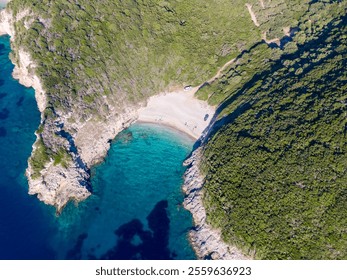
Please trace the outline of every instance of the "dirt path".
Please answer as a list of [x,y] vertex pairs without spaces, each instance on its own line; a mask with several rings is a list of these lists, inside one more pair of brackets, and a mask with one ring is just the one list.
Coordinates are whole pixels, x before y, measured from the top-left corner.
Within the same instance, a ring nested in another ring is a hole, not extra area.
[[246,5],[251,16],[252,20],[256,27],[259,27],[260,25],[257,20],[256,16],[252,9],[252,5],[247,3],[246,4]]
[[211,78],[206,82],[210,84],[213,82],[221,76],[223,71],[229,66],[236,61],[234,60],[236,59],[233,59],[229,61],[220,68],[216,74],[216,75]]
[[266,31],[262,33],[262,39],[268,44],[274,43],[278,45],[280,45],[281,40],[279,39],[281,38],[267,39],[267,33]]

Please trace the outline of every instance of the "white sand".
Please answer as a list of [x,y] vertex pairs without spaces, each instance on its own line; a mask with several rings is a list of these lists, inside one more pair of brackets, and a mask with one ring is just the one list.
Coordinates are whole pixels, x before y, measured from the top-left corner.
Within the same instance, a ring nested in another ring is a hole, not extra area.
[[215,108],[210,106],[205,102],[199,100],[194,97],[194,93],[198,90],[198,87],[195,88],[191,88],[188,92],[183,90],[168,93],[164,93],[150,98],[146,107],[140,109],[138,121],[143,122],[147,122],[160,124],[170,126],[184,132],[197,140],[202,134],[202,133],[209,124],[215,112]]

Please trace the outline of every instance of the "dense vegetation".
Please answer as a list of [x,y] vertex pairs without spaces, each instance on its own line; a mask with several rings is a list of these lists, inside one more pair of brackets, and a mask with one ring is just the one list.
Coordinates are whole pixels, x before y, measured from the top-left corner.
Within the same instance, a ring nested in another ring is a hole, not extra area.
[[347,50],[346,27],[346,1],[322,1],[313,4],[300,21],[298,34],[282,49],[272,49],[263,44],[257,45],[248,53],[240,57],[240,62],[227,71],[222,79],[202,89],[201,98],[208,98],[213,103],[225,100],[219,109],[219,119],[212,131],[204,151],[203,171],[206,175],[205,194],[204,199],[209,221],[214,226],[222,229],[223,236],[226,241],[235,244],[257,258],[276,259],[347,259],[347,209],[347,147],[346,140],[347,88],[346,61]]
[[[90,113],[102,115],[107,108],[96,111],[94,104],[103,96],[113,95],[111,99],[117,104],[136,102],[171,86],[202,83],[214,74],[221,65],[261,40],[261,32],[267,30],[282,37],[284,26],[294,26],[307,8],[309,1],[291,1],[287,4],[282,0],[272,1],[264,11],[256,12],[262,24],[261,29],[255,28],[245,5],[246,0],[229,1],[215,0],[202,3],[198,0],[182,1],[143,0],[139,1],[94,1],[74,0],[64,1],[12,0],[8,7],[16,14],[22,11],[28,11],[27,15],[16,25],[17,32],[16,45],[29,49],[38,66],[37,72],[42,79],[49,96],[50,104],[56,110],[71,110],[71,105],[85,108],[82,114],[86,119]],[[259,1],[249,1],[256,9]]]
[[[114,102],[119,104],[139,101],[167,87],[192,83],[198,84],[214,74],[218,67],[240,52],[241,45],[248,48],[255,38],[260,38],[260,32],[252,28],[251,21],[242,1],[238,0],[236,4],[229,1],[210,1],[203,4],[199,1],[160,1],[154,0],[138,1],[19,1],[13,0],[9,7],[16,12],[28,9],[33,12],[16,25],[19,35],[16,43],[31,50],[34,60],[40,62],[38,72],[48,90],[51,104],[56,110],[82,104],[88,112],[83,112],[87,118],[88,113],[100,114],[104,112],[95,112],[94,101],[105,95],[116,95]],[[241,17],[230,17],[230,10]],[[30,30],[26,30],[24,22],[30,25]]]
[[[13,57],[15,61],[19,47],[28,50],[37,65],[36,73],[40,77],[47,92],[48,104],[42,125],[38,133],[42,139],[37,144],[37,149],[30,160],[35,179],[38,175],[47,162],[59,156],[61,149],[67,147],[66,141],[56,137],[55,121],[59,116],[71,114],[70,123],[90,120],[101,121],[110,114],[110,108],[115,107],[119,113],[127,106],[141,102],[149,96],[169,87],[193,83],[197,84],[214,73],[218,67],[240,51],[241,46],[248,47],[252,39],[260,36],[258,31],[251,28],[251,20],[243,6],[243,1],[232,10],[242,18],[228,21],[229,11],[234,7],[230,1],[221,2],[216,0],[201,5],[198,1],[185,2],[177,1],[87,1],[65,1],[12,0],[7,7],[16,15],[26,14],[16,25],[16,40],[13,46]],[[235,30],[241,29],[241,37]]]

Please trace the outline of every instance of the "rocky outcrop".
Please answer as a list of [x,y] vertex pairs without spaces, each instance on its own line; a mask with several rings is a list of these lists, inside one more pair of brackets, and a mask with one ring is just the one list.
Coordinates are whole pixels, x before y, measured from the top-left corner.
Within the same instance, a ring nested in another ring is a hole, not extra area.
[[[53,148],[58,147],[62,147],[69,152],[72,160],[68,162],[68,166],[55,165],[53,159],[45,165],[44,169],[40,171],[40,176],[34,178],[30,158],[28,163],[29,166],[26,173],[29,184],[29,194],[35,195],[46,204],[54,206],[59,214],[68,202],[72,201],[76,203],[81,202],[91,195],[90,180],[90,168],[103,159],[110,147],[110,139],[113,139],[117,134],[136,120],[136,110],[130,110],[121,115],[109,115],[109,119],[104,122],[98,122],[91,119],[86,122],[82,123],[77,122],[73,124],[68,123],[65,116],[55,118],[55,122],[51,124],[46,123],[51,120],[46,120],[45,124],[46,128],[38,138],[37,142],[41,139],[45,140],[45,145]],[[35,151],[37,143],[33,145],[33,155]],[[52,133],[57,136],[51,137]],[[74,133],[70,134],[71,130]]]
[[10,20],[12,20],[11,16],[10,14],[5,11],[7,10],[1,10],[0,13],[0,36],[5,35],[12,33],[12,29],[10,24]]
[[[58,213],[61,211],[68,201],[72,200],[76,202],[82,201],[88,197],[90,193],[85,186],[85,182],[89,179],[89,175],[87,171],[79,166],[76,161],[71,162],[67,169],[59,165],[55,166],[52,161],[46,164],[45,169],[41,171],[41,177],[34,179],[32,177],[32,169],[30,162],[26,173],[28,178],[29,188],[29,194],[37,194],[39,199],[49,205],[56,207]],[[47,102],[46,95],[39,78],[35,73],[36,66],[27,52],[21,48],[15,48],[16,60],[12,61],[15,65],[13,73],[13,77],[19,81],[23,85],[27,87],[32,87],[35,91],[35,97],[37,101],[38,107],[41,113],[45,110]],[[16,35],[13,27],[15,22],[20,20],[29,13],[27,11],[19,12],[15,18],[7,9],[0,12],[0,35],[9,35],[13,44]],[[40,137],[37,133],[37,139],[33,146],[34,152]]]
[[27,171],[27,175],[29,179],[29,194],[33,195],[37,195],[38,199],[49,205],[54,206],[59,214],[68,202],[72,200],[77,203],[86,199],[91,194],[82,182],[87,182],[89,176],[87,172],[72,163],[67,169],[59,165],[56,166],[51,162],[47,164],[45,169],[41,171],[41,177],[38,179],[31,179],[31,168],[30,163]]
[[194,224],[194,229],[190,231],[189,235],[191,243],[199,259],[237,260],[250,259],[246,256],[237,248],[227,244],[222,240],[220,231],[212,228],[206,221],[206,212],[203,203],[203,193],[204,177],[200,174],[199,166],[202,148],[201,147],[194,151],[192,155],[184,164],[188,167],[184,176],[184,181],[183,190],[186,194],[184,201],[184,207],[192,213]]
[[133,106],[126,109],[125,108],[120,115],[115,108],[111,108],[110,111],[105,120],[101,121],[96,121],[91,119],[84,123],[76,122],[67,124],[68,130],[73,132],[72,136],[73,136],[77,149],[82,161],[89,167],[102,161],[110,147],[110,143],[116,136],[120,132],[136,121],[138,116],[137,107]]

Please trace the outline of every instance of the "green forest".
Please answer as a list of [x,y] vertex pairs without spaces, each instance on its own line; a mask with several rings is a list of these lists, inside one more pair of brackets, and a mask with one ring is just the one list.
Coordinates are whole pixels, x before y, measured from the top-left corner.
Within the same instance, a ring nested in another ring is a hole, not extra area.
[[[318,3],[309,10],[299,25],[300,32],[281,50],[273,50],[263,44],[257,46],[240,59],[240,64],[228,70],[220,80],[204,89],[201,95],[214,103],[223,100],[219,108],[219,118],[206,141],[202,169],[206,176],[204,199],[209,221],[215,228],[221,228],[224,240],[241,248],[248,254],[258,259],[347,259],[347,221],[345,211],[347,200],[347,144],[346,140],[347,92],[346,58],[347,50],[345,9],[334,1],[330,5]],[[263,60],[272,52],[274,60]],[[317,19],[314,25],[312,19],[314,15]]]

